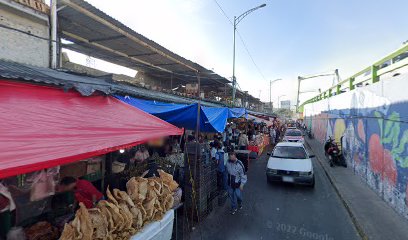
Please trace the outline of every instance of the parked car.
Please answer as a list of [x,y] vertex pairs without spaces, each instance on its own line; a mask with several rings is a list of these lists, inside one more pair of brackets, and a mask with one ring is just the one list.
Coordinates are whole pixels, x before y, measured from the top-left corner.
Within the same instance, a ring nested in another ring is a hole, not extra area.
[[303,134],[300,130],[296,129],[287,129],[283,138],[282,141],[287,142],[299,142],[303,143],[304,142],[304,138]]
[[268,182],[285,182],[309,185],[310,187],[314,187],[315,183],[315,179],[312,161],[311,159],[314,158],[314,155],[309,154],[302,143],[298,142],[279,142],[276,146],[271,154],[267,165],[266,174]]

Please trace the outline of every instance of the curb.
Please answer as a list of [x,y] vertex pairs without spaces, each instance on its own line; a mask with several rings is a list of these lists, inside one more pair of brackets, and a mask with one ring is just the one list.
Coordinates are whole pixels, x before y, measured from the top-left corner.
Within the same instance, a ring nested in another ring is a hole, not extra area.
[[[369,239],[367,235],[355,216],[355,215],[342,194],[337,187],[335,183],[334,177],[331,174],[327,168],[324,164],[321,158],[315,153],[316,158],[318,161],[319,165],[323,168],[324,172],[328,179],[330,183],[333,187],[336,193],[340,199],[351,219],[353,224],[355,227],[360,237],[364,240],[368,240]],[[313,150],[313,149],[309,144],[309,139],[305,142],[309,148]]]

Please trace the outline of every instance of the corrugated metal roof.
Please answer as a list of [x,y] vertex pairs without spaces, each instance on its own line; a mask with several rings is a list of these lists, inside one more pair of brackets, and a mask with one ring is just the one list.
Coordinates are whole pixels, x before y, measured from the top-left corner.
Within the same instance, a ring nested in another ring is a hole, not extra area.
[[215,86],[224,85],[231,82],[228,80],[198,64],[184,58],[172,52],[153,41],[134,31],[120,22],[83,0],[63,0],[58,2],[59,7],[64,6],[58,13],[59,35],[75,44],[64,44],[64,47],[76,51],[108,61],[153,75],[162,75],[167,72],[169,81],[172,73],[174,77],[187,82],[196,82],[195,73],[200,72],[201,80],[202,84],[214,84]]
[[[56,70],[28,65],[2,60],[0,60],[0,75],[2,78],[47,84],[59,86],[65,90],[75,89],[83,95],[88,96],[98,91],[108,95],[115,94],[124,95],[128,95],[140,98],[149,99],[167,102],[182,103],[190,103],[197,102],[197,100],[146,89],[101,78],[77,75],[68,73],[61,70]],[[223,105],[206,101],[201,101],[202,105],[218,107]]]

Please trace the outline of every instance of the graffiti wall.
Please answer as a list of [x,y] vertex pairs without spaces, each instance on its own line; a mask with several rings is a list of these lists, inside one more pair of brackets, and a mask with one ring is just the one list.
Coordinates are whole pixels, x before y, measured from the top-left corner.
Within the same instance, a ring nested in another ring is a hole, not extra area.
[[330,135],[342,146],[342,150],[350,168],[358,175],[387,202],[400,213],[408,219],[408,96],[405,92],[405,86],[408,91],[408,74],[403,74],[371,85],[362,87],[315,103],[305,105],[304,112],[306,123],[312,130],[316,139],[322,144]]

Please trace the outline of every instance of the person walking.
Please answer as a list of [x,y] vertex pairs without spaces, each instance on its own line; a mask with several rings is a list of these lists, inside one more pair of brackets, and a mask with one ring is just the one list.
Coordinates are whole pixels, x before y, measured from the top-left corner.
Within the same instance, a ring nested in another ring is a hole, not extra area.
[[235,151],[234,152],[229,153],[229,160],[226,165],[226,169],[228,174],[227,177],[227,189],[228,193],[231,203],[231,214],[234,215],[238,209],[242,209],[242,204],[243,198],[242,194],[243,188],[247,181],[247,177],[245,173],[245,169],[243,163],[237,159]]
[[240,150],[247,150],[247,148],[249,144],[248,136],[244,133],[241,133],[239,137],[238,144]]
[[275,143],[278,143],[280,141],[280,137],[281,133],[279,128],[277,128],[275,129],[276,135]]
[[218,191],[226,193],[225,192],[227,189],[227,172],[225,166],[225,153],[223,147],[224,146],[220,143],[215,147],[217,148],[215,156],[215,158],[217,165],[217,181]]
[[270,141],[271,145],[275,145],[276,137],[276,132],[274,128],[272,126],[270,129]]

